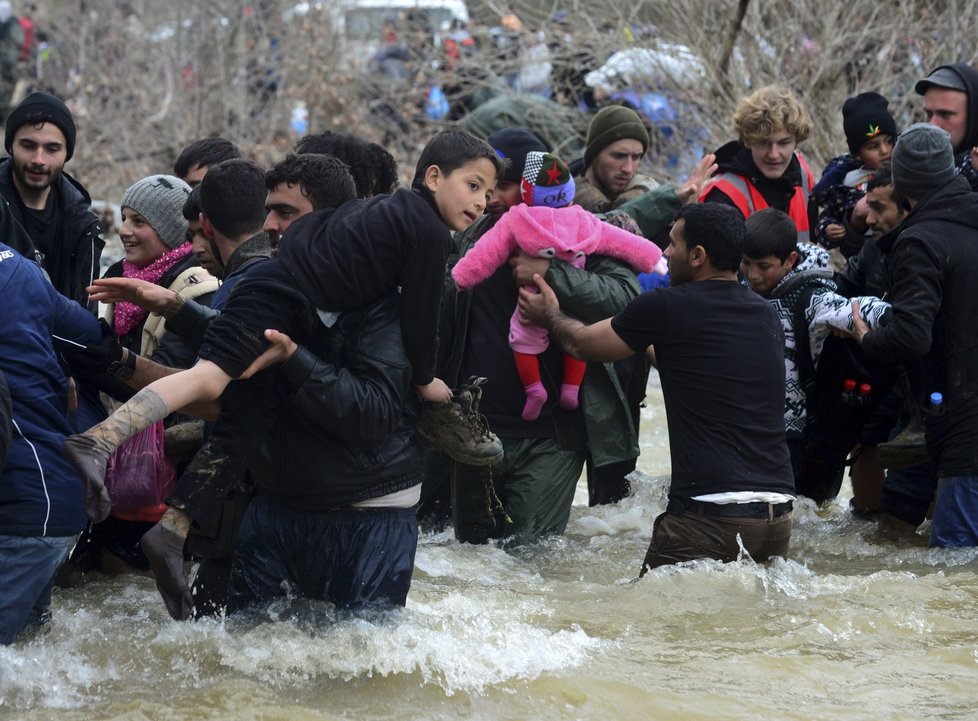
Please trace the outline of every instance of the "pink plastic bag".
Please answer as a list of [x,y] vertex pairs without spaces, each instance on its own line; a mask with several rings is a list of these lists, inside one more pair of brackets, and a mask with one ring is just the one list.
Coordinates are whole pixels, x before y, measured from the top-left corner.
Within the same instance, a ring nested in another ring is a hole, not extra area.
[[127,514],[162,507],[164,501],[172,491],[176,478],[176,469],[166,457],[164,451],[164,430],[162,421],[158,421],[125,441],[110,457],[107,467],[105,483],[111,502],[112,514]]

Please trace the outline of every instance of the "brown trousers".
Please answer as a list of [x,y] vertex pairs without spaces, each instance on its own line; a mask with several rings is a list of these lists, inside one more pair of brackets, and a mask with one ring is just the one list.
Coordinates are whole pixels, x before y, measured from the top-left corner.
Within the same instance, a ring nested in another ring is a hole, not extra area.
[[652,537],[640,575],[655,567],[687,561],[708,558],[729,562],[737,560],[741,551],[738,534],[743,547],[753,560],[760,563],[777,556],[785,557],[788,549],[792,525],[793,513],[789,512],[775,518],[756,518],[722,517],[685,513],[678,514],[667,511],[659,515],[654,522]]

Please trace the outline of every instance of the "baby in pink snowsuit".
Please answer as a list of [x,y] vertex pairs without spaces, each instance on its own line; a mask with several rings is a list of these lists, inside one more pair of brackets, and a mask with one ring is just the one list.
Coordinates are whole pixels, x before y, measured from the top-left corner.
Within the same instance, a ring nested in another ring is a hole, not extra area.
[[[595,253],[611,256],[628,262],[638,272],[651,272],[661,258],[661,250],[650,241],[602,221],[578,206],[570,206],[574,193],[574,181],[566,165],[552,154],[533,151],[527,154],[521,187],[524,203],[510,208],[499,220],[453,268],[453,278],[460,287],[469,288],[486,279],[519,248],[529,255],[564,261],[583,269],[588,254]],[[521,324],[518,308],[510,320],[509,344],[527,397],[521,417],[528,422],[537,419],[548,397],[542,382],[537,356],[549,347],[549,332],[544,328]],[[586,363],[566,355],[559,403],[563,409],[578,408],[580,387],[585,373]]]

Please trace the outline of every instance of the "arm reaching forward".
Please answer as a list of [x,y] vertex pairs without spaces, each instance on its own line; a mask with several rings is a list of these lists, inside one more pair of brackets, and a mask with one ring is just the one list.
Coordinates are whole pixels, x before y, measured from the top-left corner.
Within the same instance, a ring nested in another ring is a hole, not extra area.
[[586,325],[561,313],[556,295],[551,288],[537,273],[533,279],[541,293],[534,293],[523,288],[520,289],[519,307],[523,318],[527,324],[538,325],[549,329],[553,340],[560,344],[566,353],[581,360],[604,362],[619,360],[631,355],[635,352],[612,330],[611,319],[606,319],[590,325]]

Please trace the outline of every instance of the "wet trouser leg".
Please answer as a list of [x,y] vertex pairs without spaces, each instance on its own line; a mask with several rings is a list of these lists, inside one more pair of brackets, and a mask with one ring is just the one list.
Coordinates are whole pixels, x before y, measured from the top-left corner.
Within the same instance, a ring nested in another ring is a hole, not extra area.
[[667,511],[658,516],[654,523],[652,538],[641,571],[642,575],[652,568],[687,561],[708,558],[729,562],[737,560],[741,552],[741,542],[745,551],[757,562],[764,562],[776,556],[785,557],[789,546],[793,516],[791,512],[773,518],[752,518],[718,517],[693,513],[674,513]]
[[58,537],[41,537],[0,535],[0,644],[9,644],[29,625],[39,625],[46,620],[56,571],[67,557],[78,536]]
[[933,547],[969,547],[978,546],[978,476],[949,476],[940,478],[936,498],[929,545]]
[[[503,439],[505,455],[501,462],[489,468],[479,468],[457,464],[453,478],[453,514],[456,538],[462,542],[485,543],[491,538],[511,537],[515,540],[527,540],[544,535],[562,533],[568,521],[575,490],[585,462],[585,452],[561,449],[554,438],[528,438],[524,439]],[[498,510],[494,512],[491,495],[486,490],[490,477],[494,493],[502,503],[507,519],[501,522]]]
[[242,521],[236,542],[232,564],[229,609],[233,611],[264,604],[288,594],[331,602],[343,609],[381,609],[405,605],[413,571],[417,540],[417,519],[413,508],[344,509],[325,511],[301,511],[285,507],[260,493],[251,503]]
[[930,461],[923,464],[907,468],[887,470],[881,493],[880,511],[887,513],[915,527],[920,525],[925,519],[929,507],[934,498],[937,487],[937,470],[935,461]]

